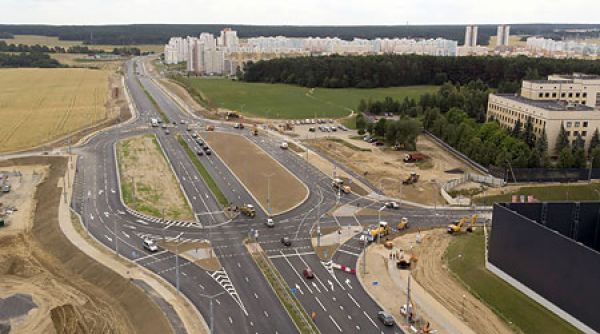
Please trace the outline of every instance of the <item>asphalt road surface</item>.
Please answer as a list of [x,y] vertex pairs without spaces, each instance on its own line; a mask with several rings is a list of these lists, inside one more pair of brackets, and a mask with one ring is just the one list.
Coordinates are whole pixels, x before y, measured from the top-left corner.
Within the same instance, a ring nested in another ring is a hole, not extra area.
[[[293,152],[279,148],[280,140],[271,135],[251,136],[248,131],[235,130],[230,124],[206,120],[185,112],[157,83],[146,70],[141,57],[126,63],[125,83],[138,114],[134,121],[99,132],[84,145],[74,150],[79,156],[72,207],[82,215],[85,226],[96,239],[122,256],[156,273],[185,294],[210,324],[210,305],[208,296],[220,295],[213,299],[215,333],[295,333],[297,329],[258,268],[243,245],[251,230],[258,231],[258,241],[308,313],[316,312],[315,322],[322,333],[402,333],[399,327],[385,327],[376,317],[380,309],[361,287],[354,275],[332,270],[316,256],[311,245],[310,234],[319,223],[322,228],[330,226],[372,225],[378,222],[378,216],[369,216],[333,218],[325,214],[338,203],[379,209],[383,203],[353,195],[338,196],[331,188],[331,176],[325,175]],[[258,211],[255,218],[239,216],[229,220],[175,136],[179,133],[194,150],[199,148],[187,128],[188,124],[200,131],[207,124],[215,125],[216,131],[233,132],[246,136],[286,167],[309,187],[310,195],[302,205],[275,218],[275,228],[265,226],[266,215],[216,155],[198,157],[230,202],[239,205],[246,203],[254,204]],[[115,153],[115,143],[121,139],[149,132],[156,135],[195,213],[196,221],[172,221],[144,216],[125,207],[121,199]],[[164,239],[183,244],[206,239],[210,240],[223,267],[216,272],[209,272],[166,249],[151,254],[143,248],[143,238]],[[394,223],[402,217],[408,217],[412,228],[441,225],[468,213],[449,210],[437,210],[402,207],[385,218]],[[364,246],[354,237],[344,244],[333,258],[333,262],[353,267]],[[170,120],[168,135],[164,128],[150,126],[150,118],[159,118],[158,110],[143,90],[152,96],[158,106]],[[307,281],[301,274],[305,267],[313,268],[316,278]],[[292,238],[292,245],[288,248],[279,241],[284,236]]]

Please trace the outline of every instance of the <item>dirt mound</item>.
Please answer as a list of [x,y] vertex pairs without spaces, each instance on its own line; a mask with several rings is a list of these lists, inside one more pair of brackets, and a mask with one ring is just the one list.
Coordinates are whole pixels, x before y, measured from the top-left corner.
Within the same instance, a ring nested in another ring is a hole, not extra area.
[[67,159],[60,157],[31,157],[0,162],[0,167],[27,165],[50,165],[47,176],[39,185],[34,197],[35,204],[32,229],[13,236],[0,237],[0,290],[2,294],[23,292],[31,294],[39,309],[22,321],[11,324],[15,333],[116,333],[172,333],[172,329],[164,315],[155,303],[139,288],[110,269],[101,265],[74,246],[63,234],[58,223],[58,209],[61,198],[60,178],[64,175]]

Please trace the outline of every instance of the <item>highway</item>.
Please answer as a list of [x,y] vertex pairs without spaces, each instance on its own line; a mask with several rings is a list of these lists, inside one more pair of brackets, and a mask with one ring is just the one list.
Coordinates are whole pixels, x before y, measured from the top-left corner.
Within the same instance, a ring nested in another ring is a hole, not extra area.
[[[143,63],[144,58],[137,58],[126,63],[125,82],[138,115],[133,121],[99,132],[83,145],[74,149],[78,159],[72,207],[82,216],[85,227],[93,237],[122,256],[156,273],[182,292],[197,308],[210,324],[209,296],[225,292],[214,299],[214,333],[295,333],[297,329],[242,243],[252,230],[257,230],[259,243],[298,298],[308,314],[316,313],[315,323],[322,333],[403,333],[399,326],[386,327],[376,318],[379,307],[362,288],[354,275],[329,269],[329,263],[322,263],[313,251],[310,236],[318,224],[321,228],[335,226],[372,225],[378,222],[377,216],[332,217],[326,213],[338,203],[379,209],[383,203],[353,195],[338,196],[331,188],[331,176],[324,174],[292,151],[279,149],[280,140],[271,135],[251,136],[248,131],[235,130],[230,124],[203,119],[185,112],[157,83]],[[308,186],[311,195],[300,206],[275,218],[276,227],[268,228],[264,223],[266,215],[216,154],[198,158],[229,200],[237,205],[252,203],[258,210],[256,218],[239,217],[228,218],[175,136],[180,134],[192,149],[199,148],[187,128],[188,124],[201,131],[207,124],[214,124],[216,131],[231,132],[246,136],[282,164]],[[114,145],[118,140],[141,134],[155,134],[196,216],[196,221],[172,221],[156,217],[147,217],[128,208],[122,203]],[[183,244],[208,239],[212,243],[215,253],[223,267],[215,272],[209,272],[170,251],[162,250],[152,254],[143,249],[142,242],[145,237],[175,241]],[[395,222],[402,217],[408,217],[413,228],[441,225],[466,214],[452,210],[417,209],[403,206],[400,210],[387,212],[386,221]],[[354,237],[344,244],[333,258],[333,262],[353,267],[364,246]],[[169,134],[163,129],[150,127],[150,118],[160,118],[157,106],[174,124],[168,124]],[[302,269],[311,267],[317,276],[312,281],[302,277]],[[279,240],[285,236],[292,238],[292,246],[286,247]],[[156,105],[148,98],[146,91],[156,101]]]

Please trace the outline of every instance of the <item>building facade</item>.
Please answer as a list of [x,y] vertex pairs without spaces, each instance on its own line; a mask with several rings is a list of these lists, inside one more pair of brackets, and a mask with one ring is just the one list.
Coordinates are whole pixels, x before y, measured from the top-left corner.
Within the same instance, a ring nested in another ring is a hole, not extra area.
[[510,26],[508,25],[499,25],[497,28],[497,33],[496,46],[499,47],[507,47],[509,46]]
[[595,130],[600,127],[600,109],[597,104],[599,100],[600,90],[600,76],[594,76],[579,74],[571,75],[551,75],[548,80],[523,80],[521,95],[507,94],[490,94],[488,99],[487,120],[497,120],[501,126],[511,130],[519,120],[523,127],[530,120],[532,124],[535,136],[539,137],[544,130],[548,140],[549,154],[559,154],[554,150],[561,127],[564,127],[572,144],[579,135],[584,140],[586,149]]

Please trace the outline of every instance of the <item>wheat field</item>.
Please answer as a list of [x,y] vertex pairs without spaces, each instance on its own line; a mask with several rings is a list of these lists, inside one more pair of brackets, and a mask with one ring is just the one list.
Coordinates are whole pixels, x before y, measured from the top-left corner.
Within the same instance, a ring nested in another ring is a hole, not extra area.
[[45,69],[21,68],[19,69],[0,69],[0,151],[4,152],[27,149],[65,137],[69,133],[88,127],[106,119],[107,113],[106,105],[109,97],[108,89],[109,85],[109,72],[98,70],[69,68],[61,69]]

